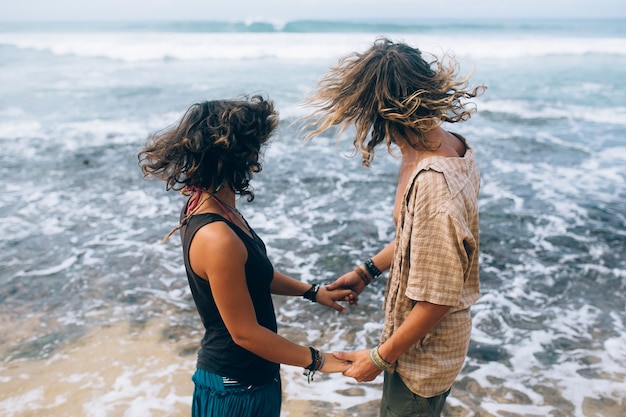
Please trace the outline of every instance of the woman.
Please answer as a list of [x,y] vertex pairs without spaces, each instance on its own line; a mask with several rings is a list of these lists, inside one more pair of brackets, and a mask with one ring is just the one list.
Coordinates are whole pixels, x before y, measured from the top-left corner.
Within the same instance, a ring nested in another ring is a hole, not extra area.
[[252,174],[261,171],[260,151],[278,125],[278,117],[272,102],[255,95],[252,99],[208,101],[191,106],[178,125],[152,135],[139,155],[140,165],[145,176],[153,176],[165,181],[168,189],[179,189],[190,197],[182,209],[180,225],[172,231],[180,228],[185,266],[192,294],[206,331],[202,341],[193,380],[195,384],[192,408],[192,416],[279,416],[281,400],[279,363],[303,367],[310,380],[315,372],[340,372],[349,368],[346,363],[311,347],[300,346],[278,335],[271,294],[299,296],[342,312],[343,308],[334,301],[350,298],[351,290],[330,290],[296,280],[273,269],[263,242],[236,208],[236,195],[244,196],[251,202],[255,196],[249,185]]
[[463,363],[470,339],[471,319],[469,309],[479,296],[478,263],[478,222],[477,199],[480,180],[472,149],[464,136],[443,130],[443,122],[454,123],[468,120],[474,109],[463,104],[464,99],[476,97],[483,88],[466,89],[467,79],[457,79],[457,64],[451,57],[448,64],[436,59],[428,62],[419,50],[406,44],[379,38],[366,52],[347,55],[323,78],[308,103],[318,108],[309,118],[309,138],[320,134],[333,126],[339,126],[342,133],[352,123],[356,128],[355,149],[363,155],[363,165],[370,166],[376,146],[384,143],[388,149],[399,148],[402,160],[396,189],[393,217],[396,227],[396,238],[382,250],[330,285],[326,289],[350,288],[359,293],[384,271],[390,269],[385,295],[385,320],[379,346],[353,353],[339,352],[336,357],[353,362],[346,374],[360,381],[370,381],[385,370],[380,416],[438,416]]

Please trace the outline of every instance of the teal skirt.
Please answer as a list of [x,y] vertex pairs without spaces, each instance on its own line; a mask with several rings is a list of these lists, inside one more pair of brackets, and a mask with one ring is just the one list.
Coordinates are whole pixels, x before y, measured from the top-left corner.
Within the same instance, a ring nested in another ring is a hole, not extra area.
[[281,405],[281,383],[279,377],[262,386],[251,386],[242,384],[237,381],[211,373],[201,369],[197,369],[192,378],[195,385],[192,406],[192,417],[279,417]]

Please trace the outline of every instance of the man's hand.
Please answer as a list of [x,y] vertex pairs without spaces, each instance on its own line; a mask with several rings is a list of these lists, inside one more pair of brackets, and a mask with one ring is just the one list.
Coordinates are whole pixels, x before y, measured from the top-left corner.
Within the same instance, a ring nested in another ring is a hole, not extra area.
[[358,304],[358,296],[365,288],[365,283],[359,276],[356,272],[350,271],[340,277],[335,281],[325,287],[327,290],[332,291],[341,288],[349,288],[354,292],[353,297],[343,300],[349,302],[350,305],[354,305]]
[[350,368],[343,372],[343,375],[354,378],[358,382],[366,382],[374,380],[382,371],[375,365],[370,358],[369,350],[360,350],[362,351],[350,352],[338,352],[332,353],[335,357],[343,361],[352,362],[352,366]]

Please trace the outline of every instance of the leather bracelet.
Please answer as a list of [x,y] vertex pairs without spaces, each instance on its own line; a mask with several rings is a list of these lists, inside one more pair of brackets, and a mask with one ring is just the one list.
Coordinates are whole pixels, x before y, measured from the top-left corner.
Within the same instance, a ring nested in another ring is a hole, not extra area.
[[364,282],[366,286],[370,284],[372,280],[368,273],[364,270],[362,266],[357,266],[354,270],[354,271],[361,279]]
[[304,369],[303,375],[307,376],[307,378],[309,385],[313,378],[314,374],[323,367],[325,358],[324,353],[312,347],[308,347],[311,353],[312,360],[311,364]]
[[368,258],[364,263],[364,265],[367,271],[373,279],[375,279],[381,275],[382,273],[375,265],[372,259],[373,258]]
[[310,300],[310,301],[315,303],[316,301],[317,294],[320,288],[320,284],[314,284],[301,296],[304,298]]

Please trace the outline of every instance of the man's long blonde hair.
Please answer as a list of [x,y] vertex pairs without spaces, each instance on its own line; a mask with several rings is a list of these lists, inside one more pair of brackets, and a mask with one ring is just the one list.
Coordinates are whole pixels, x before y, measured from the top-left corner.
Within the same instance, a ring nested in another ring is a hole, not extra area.
[[333,126],[339,126],[339,135],[351,124],[355,124],[356,136],[354,140],[355,152],[361,151],[364,166],[369,166],[374,156],[374,147],[385,141],[389,151],[396,142],[396,137],[402,138],[417,150],[433,150],[435,145],[428,142],[423,134],[446,122],[453,123],[468,120],[475,111],[475,106],[461,101],[479,96],[486,87],[467,88],[469,76],[457,80],[459,66],[454,57],[448,55],[439,60],[434,57],[431,62],[425,61],[420,50],[401,43],[395,43],[385,38],[378,38],[366,52],[348,54],[322,78],[315,93],[307,100],[306,105],[318,108],[304,119],[305,140],[320,134]]

